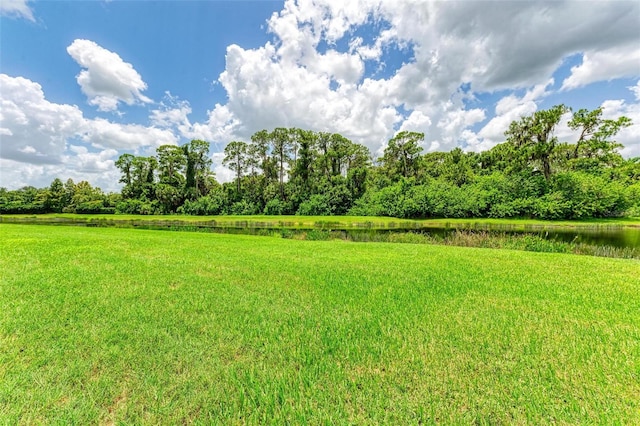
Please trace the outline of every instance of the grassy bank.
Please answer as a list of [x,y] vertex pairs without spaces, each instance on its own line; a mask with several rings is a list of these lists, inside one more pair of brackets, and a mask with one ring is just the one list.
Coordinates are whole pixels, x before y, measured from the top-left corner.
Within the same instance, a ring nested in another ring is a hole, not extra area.
[[640,219],[624,218],[573,222],[502,219],[456,219],[404,220],[382,217],[312,216],[164,216],[51,214],[47,215],[0,215],[0,223],[52,225],[75,225],[93,227],[136,228],[140,229],[208,232],[271,236],[308,240],[322,240],[339,239],[358,242],[402,242],[488,248],[502,248],[540,252],[570,253],[622,258],[640,258]]
[[441,234],[436,233],[404,232],[364,232],[360,233],[344,231],[331,231],[317,230],[294,232],[279,231],[282,236],[297,239],[314,240],[326,240],[339,239],[356,242],[377,242],[444,245],[462,247],[519,250],[546,253],[567,253],[606,257],[632,259],[640,259],[640,247],[634,246],[619,247],[574,241],[564,241],[529,233],[517,234],[501,232],[490,232],[479,230],[468,230],[463,229]]
[[303,423],[411,424],[420,423],[640,423],[640,288],[637,261],[553,254],[422,245],[310,241],[231,235],[40,226],[0,225],[0,418],[9,423],[174,423],[195,421],[226,424]]
[[355,216],[267,216],[263,215],[243,216],[194,216],[172,215],[150,216],[140,215],[90,215],[62,213],[58,214],[28,215],[0,215],[0,222],[45,223],[88,223],[121,226],[140,224],[185,224],[215,227],[239,227],[309,229],[332,229],[336,230],[355,229],[412,229],[448,227],[463,228],[503,227],[518,230],[524,230],[532,228],[545,228],[564,227],[569,228],[592,227],[640,227],[640,218],[611,218],[576,221],[550,221],[530,219],[488,219],[484,218],[438,219],[411,220],[385,217]]

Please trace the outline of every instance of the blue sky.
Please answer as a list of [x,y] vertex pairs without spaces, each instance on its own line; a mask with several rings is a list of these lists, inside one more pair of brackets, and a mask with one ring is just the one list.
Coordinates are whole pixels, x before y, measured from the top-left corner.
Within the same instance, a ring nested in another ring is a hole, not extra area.
[[[625,156],[640,156],[640,3],[636,1],[539,2],[489,1],[434,2],[411,0],[172,1],[53,1],[1,0],[0,5],[0,187],[17,188],[25,185],[46,186],[55,178],[85,180],[106,190],[117,190],[119,174],[113,163],[123,152],[150,156],[162,143],[181,144],[193,138],[209,140],[218,180],[227,181],[231,175],[221,164],[223,147],[232,140],[247,140],[254,131],[284,126],[338,132],[380,154],[389,138],[400,129],[425,132],[424,151],[449,150],[457,146],[478,152],[503,141],[503,132],[511,121],[561,102],[576,109],[604,107],[606,117],[628,116],[636,123],[618,136]],[[560,139],[571,142],[575,136],[563,123],[556,132]]]
[[[272,13],[282,8],[282,2],[266,1],[245,1],[239,2],[217,1],[44,1],[31,3],[36,22],[2,18],[2,72],[14,76],[23,76],[41,84],[50,101],[81,106],[87,102],[75,79],[80,67],[65,51],[75,39],[87,39],[119,55],[123,60],[132,64],[148,85],[145,95],[160,101],[167,90],[183,99],[189,99],[193,109],[193,120],[206,119],[206,111],[218,102],[224,102],[226,95],[223,88],[213,85],[224,68],[226,45],[236,43],[249,48],[258,47],[270,39],[266,31],[261,30]],[[127,120],[144,120],[148,115],[144,109],[126,107],[119,109],[127,114]],[[97,115],[94,108],[83,108],[84,114],[91,117]]]

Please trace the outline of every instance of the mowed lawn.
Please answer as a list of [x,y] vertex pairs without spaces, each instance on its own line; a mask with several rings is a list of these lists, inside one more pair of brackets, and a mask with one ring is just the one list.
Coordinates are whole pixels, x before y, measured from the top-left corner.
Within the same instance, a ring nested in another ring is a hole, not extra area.
[[329,241],[302,241],[265,237],[122,229],[15,225],[0,225],[0,423],[104,423],[309,424],[528,423],[640,423],[640,261],[582,256],[440,246]]

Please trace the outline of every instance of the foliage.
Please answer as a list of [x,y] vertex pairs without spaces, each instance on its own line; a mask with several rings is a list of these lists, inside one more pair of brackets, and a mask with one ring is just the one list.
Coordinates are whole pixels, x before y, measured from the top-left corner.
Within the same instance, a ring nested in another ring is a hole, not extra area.
[[557,105],[548,110],[543,110],[537,111],[530,116],[523,117],[518,121],[513,121],[505,134],[507,137],[507,142],[514,146],[520,155],[537,165],[538,163],[542,170],[545,179],[550,180],[552,172],[551,161],[552,155],[557,146],[558,140],[554,133],[556,127],[559,123],[563,115],[570,110],[564,105]]
[[266,203],[263,214],[268,215],[281,215],[290,214],[291,212],[290,204],[277,198],[273,198]]
[[[505,133],[506,141],[480,153],[465,152],[459,147],[449,152],[429,152],[421,155],[424,133],[400,131],[390,139],[376,166],[368,149],[338,134],[291,128],[261,130],[252,135],[249,142],[231,141],[225,147],[223,163],[233,171],[234,180],[220,185],[213,175],[208,141],[193,140],[182,146],[165,145],[158,147],[155,156],[143,157],[125,153],[114,163],[120,170],[123,187],[118,200],[85,182],[54,180],[48,188],[27,187],[14,191],[0,190],[0,213],[105,212],[152,214],[256,214],[343,215],[347,213],[404,218],[460,218],[477,217],[502,218],[580,219],[639,214],[640,159],[624,159],[618,151],[621,146],[615,139],[619,131],[631,124],[629,118],[604,119],[602,109],[572,111],[563,104],[515,120]],[[568,126],[580,134],[574,143],[559,140],[555,132],[560,121],[568,118]]]
[[224,152],[225,156],[223,160],[223,164],[229,167],[236,174],[237,190],[238,194],[240,191],[240,184],[242,176],[247,170],[249,166],[249,155],[248,146],[245,142],[237,141],[231,141],[225,148]]
[[119,197],[112,194],[105,194],[98,188],[92,187],[87,181],[82,181],[76,184],[70,178],[64,185],[60,179],[55,178],[49,187],[39,189],[31,186],[24,187],[17,190],[9,191],[4,188],[0,188],[0,214],[34,214],[66,212],[71,213],[100,213],[105,214],[114,213],[115,202]]
[[115,212],[121,214],[151,215],[156,214],[156,206],[147,200],[131,199],[125,199],[116,204]]
[[195,200],[186,200],[182,206],[178,208],[178,213],[189,215],[215,215],[224,214],[226,206],[228,202],[225,194],[221,191],[212,191],[207,196],[201,197]]
[[297,211],[296,215],[309,216],[325,216],[331,214],[331,210],[325,196],[320,194],[315,194],[308,200],[301,203]]
[[406,178],[416,175],[419,161],[419,154],[422,150],[420,144],[424,139],[424,133],[401,131],[389,141],[382,159],[383,167],[391,178],[403,177]]

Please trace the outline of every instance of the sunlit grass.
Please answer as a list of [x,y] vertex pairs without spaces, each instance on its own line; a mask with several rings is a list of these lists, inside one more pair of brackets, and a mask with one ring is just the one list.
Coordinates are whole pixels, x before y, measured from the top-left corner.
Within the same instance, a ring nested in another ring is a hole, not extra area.
[[554,254],[407,244],[356,243],[341,241],[302,241],[263,237],[96,228],[0,225],[0,419],[5,423],[177,423],[194,421],[226,424],[303,423],[414,424],[421,423],[635,423],[640,422],[640,282],[639,261]]

